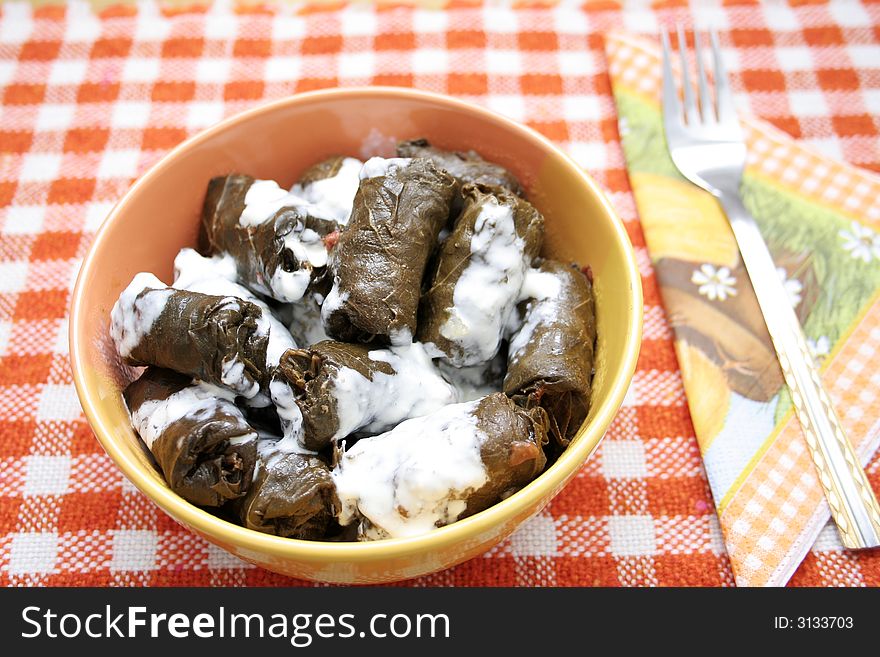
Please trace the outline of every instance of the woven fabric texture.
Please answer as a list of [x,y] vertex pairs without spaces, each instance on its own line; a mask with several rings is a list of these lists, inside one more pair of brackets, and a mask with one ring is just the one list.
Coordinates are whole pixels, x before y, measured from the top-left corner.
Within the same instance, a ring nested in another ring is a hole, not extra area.
[[[240,585],[301,584],[237,561],[177,525],[129,485],[98,445],[80,410],[68,367],[67,309],[77,268],[104,216],[138,175],[181,140],[218,120],[266,100],[309,89],[364,84],[403,85],[456,95],[525,122],[559,144],[600,182],[623,219],[636,250],[645,292],[644,344],[633,385],[599,452],[547,509],[483,557],[406,585],[734,585],[689,414],[672,340],[625,171],[604,51],[603,32],[616,28],[653,34],[662,25],[713,25],[719,29],[736,91],[748,110],[831,156],[880,172],[880,4],[848,2],[755,3],[727,2],[590,3],[549,8],[512,8],[456,3],[441,11],[353,6],[272,10],[221,4],[174,11],[147,2],[94,13],[85,3],[35,9],[24,3],[3,4],[0,14],[0,585]],[[880,555],[842,553],[833,541],[820,539],[791,582],[802,585],[880,585]],[[867,468],[874,486],[880,488],[880,460]]]

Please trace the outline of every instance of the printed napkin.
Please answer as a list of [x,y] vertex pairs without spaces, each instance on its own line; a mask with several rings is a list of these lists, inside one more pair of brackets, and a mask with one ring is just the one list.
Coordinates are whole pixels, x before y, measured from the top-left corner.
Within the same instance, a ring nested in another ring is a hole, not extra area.
[[[786,583],[829,520],[830,513],[797,420],[764,322],[727,221],[712,196],[689,183],[677,172],[666,150],[660,103],[661,74],[658,42],[614,31],[606,37],[606,49],[628,171],[646,240],[659,279],[664,303],[672,324],[689,407],[738,586],[778,586]],[[796,143],[790,137],[758,119],[742,117],[750,154],[742,194],[773,254],[778,273],[801,322],[841,421],[863,462],[867,462],[880,441],[880,267],[880,179],[870,173],[831,160]]]

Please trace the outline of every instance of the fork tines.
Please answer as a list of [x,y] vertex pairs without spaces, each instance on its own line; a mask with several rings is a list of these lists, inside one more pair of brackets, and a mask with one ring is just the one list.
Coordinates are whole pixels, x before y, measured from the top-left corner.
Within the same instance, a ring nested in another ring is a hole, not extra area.
[[670,36],[665,29],[661,33],[663,56],[663,77],[662,100],[664,108],[671,114],[684,117],[684,121],[688,126],[711,125],[736,121],[736,116],[727,76],[721,54],[717,34],[714,30],[709,32],[713,60],[714,96],[713,100],[703,63],[701,41],[698,30],[693,30],[696,67],[697,87],[696,97],[690,79],[685,32],[682,26],[678,24],[677,31],[678,48],[681,62],[681,76],[683,107],[676,88],[671,59]]

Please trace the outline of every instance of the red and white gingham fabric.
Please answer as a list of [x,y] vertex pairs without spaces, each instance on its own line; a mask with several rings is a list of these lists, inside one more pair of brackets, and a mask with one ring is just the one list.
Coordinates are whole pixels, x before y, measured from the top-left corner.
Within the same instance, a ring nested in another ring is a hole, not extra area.
[[[880,171],[880,4],[849,2],[694,2],[622,3],[608,1],[546,8],[510,8],[457,3],[441,11],[391,7],[377,10],[362,6],[273,10],[216,4],[207,9],[171,10],[149,2],[93,13],[87,4],[32,9],[29,4],[7,3],[0,10],[0,583],[7,585],[210,585],[299,583],[240,562],[179,527],[128,484],[99,447],[81,413],[68,368],[67,305],[77,268],[100,222],[135,177],[186,136],[256,103],[299,91],[337,85],[393,84],[449,93],[488,106],[532,126],[560,144],[602,184],[626,224],[637,253],[645,290],[645,340],[634,384],[600,451],[544,512],[491,552],[456,568],[409,583],[417,585],[732,585],[733,581],[690,421],[669,330],[627,182],[603,51],[602,32],[615,27],[647,33],[678,22],[719,28],[739,98],[751,111],[835,157]],[[810,585],[880,585],[880,554],[841,554],[823,536],[792,582]],[[880,460],[867,469],[874,486],[880,489]]]

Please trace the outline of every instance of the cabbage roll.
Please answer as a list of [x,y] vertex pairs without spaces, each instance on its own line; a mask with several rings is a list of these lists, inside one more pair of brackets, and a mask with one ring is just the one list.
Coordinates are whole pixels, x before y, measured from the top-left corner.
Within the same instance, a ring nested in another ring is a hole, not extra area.
[[477,183],[502,187],[519,196],[523,196],[523,190],[517,179],[508,171],[499,165],[487,161],[474,151],[446,151],[433,147],[425,138],[401,142],[397,148],[398,157],[419,158],[427,158],[433,161],[436,166],[446,171],[455,178],[462,186],[469,183]]
[[427,414],[445,405],[457,401],[456,390],[442,377],[421,345],[417,343],[386,349],[370,349],[364,345],[325,341],[306,349],[288,350],[282,357],[272,389],[284,383],[289,386],[301,412],[303,426],[301,443],[306,449],[318,450],[357,431],[374,433],[386,430],[403,420]]
[[333,285],[322,306],[322,317],[327,333],[336,339],[349,342],[409,343],[415,333],[421,284],[427,261],[436,246],[439,232],[447,220],[451,198],[456,188],[454,179],[427,160],[383,159],[374,157],[364,165],[350,220],[331,255],[330,265],[333,272]]
[[503,188],[480,185],[466,185],[463,189],[464,205],[451,234],[442,244],[429,279],[431,285],[423,296],[418,333],[419,341],[433,344],[445,360],[457,367],[471,366],[492,359],[498,351],[506,324],[518,303],[526,273],[542,247],[544,224],[543,217],[532,205]]
[[546,463],[542,447],[546,441],[546,413],[540,408],[525,410],[515,405],[503,393],[496,393],[475,401],[448,405],[426,416],[405,421],[387,433],[362,439],[343,452],[332,474],[341,503],[340,524],[360,522],[360,539],[368,540],[419,535],[485,509],[526,485],[542,471]]
[[526,408],[541,406],[548,412],[550,419],[550,434],[559,448],[564,448],[581,427],[589,412],[596,334],[592,282],[576,267],[547,259],[534,274],[531,286],[536,297],[524,302],[523,325],[510,338],[507,372],[504,383],[504,392]]
[[234,394],[169,370],[150,367],[124,390],[124,398],[131,414],[132,425],[155,458],[168,484],[173,491],[191,503],[208,507],[216,507],[244,495],[250,485],[256,459],[256,433],[233,402]]
[[253,481],[247,495],[237,503],[235,508],[243,526],[262,532],[288,538],[317,540],[323,538],[339,507],[334,485],[328,466],[314,455],[276,450],[271,440],[261,439],[259,443],[258,462]]
[[251,290],[283,302],[291,302],[300,299],[309,287],[319,285],[325,275],[329,247],[335,240],[338,228],[330,213],[288,192],[270,180],[255,180],[249,176],[237,174],[215,178],[210,181],[202,213],[203,239],[207,250],[213,255],[228,253],[235,263],[239,281]]

